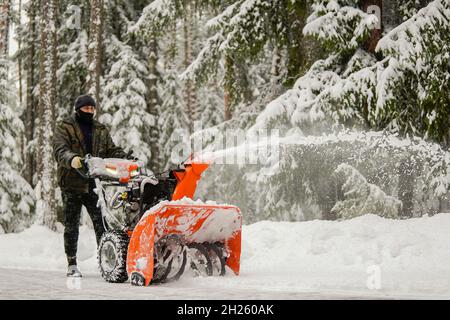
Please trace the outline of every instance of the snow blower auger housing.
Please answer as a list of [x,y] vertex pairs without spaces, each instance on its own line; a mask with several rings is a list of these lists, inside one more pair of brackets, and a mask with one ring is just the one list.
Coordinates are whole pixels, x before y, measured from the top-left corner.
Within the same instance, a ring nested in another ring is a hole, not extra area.
[[[187,267],[192,269],[194,275],[224,275],[227,266],[238,276],[240,265],[242,216],[238,207],[192,200],[199,180],[203,171],[207,169],[208,164],[189,161],[163,173],[155,175],[147,171],[142,162],[120,159],[105,159],[87,156],[84,160],[86,171],[79,173],[88,178],[94,178],[104,225],[106,230],[98,246],[98,259],[100,271],[104,279],[109,282],[123,282],[129,279],[133,285],[146,286],[152,283],[162,283],[178,279]],[[111,195],[107,192],[111,187],[117,190]],[[115,216],[120,213],[120,220]]]

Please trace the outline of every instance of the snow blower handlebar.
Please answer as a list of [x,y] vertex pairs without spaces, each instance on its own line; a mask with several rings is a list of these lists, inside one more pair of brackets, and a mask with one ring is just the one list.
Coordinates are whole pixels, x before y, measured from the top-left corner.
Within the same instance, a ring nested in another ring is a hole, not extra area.
[[85,158],[81,158],[82,167],[75,169],[79,175],[86,179],[92,179],[96,178],[121,184],[125,184],[135,177],[146,176],[147,172],[142,161],[134,159],[105,158],[93,157],[88,153]]
[[82,167],[75,169],[79,175],[86,179],[93,179],[98,178],[104,181],[108,181],[111,183],[124,185],[138,177],[140,181],[146,177],[150,177],[154,180],[164,180],[168,178],[172,179],[177,182],[177,187],[173,195],[173,200],[180,199],[185,196],[191,198],[193,197],[197,183],[203,171],[208,167],[209,163],[196,160],[194,160],[192,155],[187,159],[173,168],[166,171],[160,174],[147,174],[143,161],[109,158],[105,159],[91,156],[89,153],[81,159]]

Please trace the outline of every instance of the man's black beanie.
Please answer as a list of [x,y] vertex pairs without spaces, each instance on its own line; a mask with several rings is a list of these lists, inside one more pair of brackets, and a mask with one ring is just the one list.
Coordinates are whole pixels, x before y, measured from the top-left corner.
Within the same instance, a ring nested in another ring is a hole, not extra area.
[[78,97],[77,98],[75,102],[75,110],[77,111],[81,108],[85,106],[91,106],[96,107],[96,105],[95,101],[91,96],[87,95],[82,95]]

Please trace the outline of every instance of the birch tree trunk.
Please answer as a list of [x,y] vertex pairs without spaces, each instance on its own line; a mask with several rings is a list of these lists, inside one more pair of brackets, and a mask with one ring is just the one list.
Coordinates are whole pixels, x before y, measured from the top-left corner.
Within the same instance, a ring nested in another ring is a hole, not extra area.
[[88,63],[88,75],[87,79],[88,91],[94,98],[97,104],[97,116],[101,113],[100,104],[100,82],[102,71],[101,63],[103,36],[103,0],[90,0],[91,8],[89,34]]
[[38,137],[39,158],[40,162],[38,174],[39,180],[38,187],[38,198],[37,209],[39,222],[55,230],[56,214],[55,185],[55,166],[51,141],[53,136],[54,128],[54,120],[56,97],[56,9],[55,0],[41,0],[41,5],[42,11],[40,21],[41,42],[40,59],[40,89],[38,113],[39,120]]

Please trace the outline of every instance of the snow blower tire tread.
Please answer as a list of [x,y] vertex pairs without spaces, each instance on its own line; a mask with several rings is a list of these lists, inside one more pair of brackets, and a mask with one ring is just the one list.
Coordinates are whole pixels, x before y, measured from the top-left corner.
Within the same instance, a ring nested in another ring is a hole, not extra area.
[[[106,231],[102,236],[98,249],[98,264],[102,276],[107,282],[116,283],[122,283],[128,280],[127,268],[126,268],[129,237],[126,233],[118,230],[112,230],[110,231]],[[114,250],[108,253],[115,253],[111,258],[116,261],[107,261],[106,254],[107,254],[106,250]],[[107,269],[106,264],[110,264]]]

